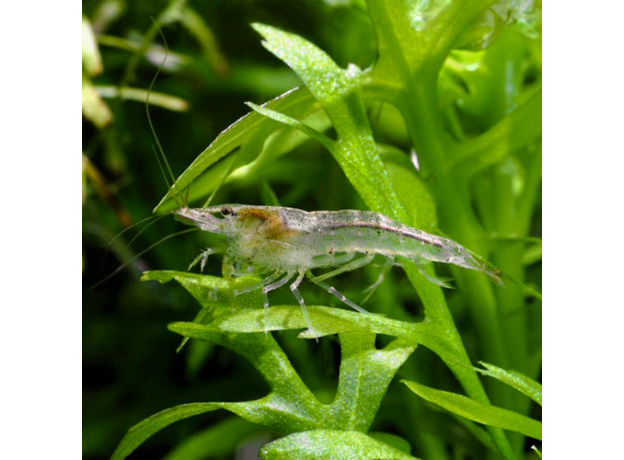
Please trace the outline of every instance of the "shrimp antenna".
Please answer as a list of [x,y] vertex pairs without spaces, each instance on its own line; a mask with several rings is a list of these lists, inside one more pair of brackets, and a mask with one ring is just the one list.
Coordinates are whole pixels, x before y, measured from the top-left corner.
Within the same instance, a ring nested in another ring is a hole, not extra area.
[[154,24],[162,39],[165,50],[164,57],[155,74],[151,82],[146,95],[146,104],[145,104],[148,123],[157,146],[158,150],[154,149],[156,157],[164,179],[169,189],[168,193],[179,208],[184,207],[178,202],[173,190],[176,184],[176,180],[158,137],[153,125],[149,108],[149,99],[156,81],[165,65],[169,51],[166,39],[163,33],[155,19],[151,17]]
[[[163,40],[165,51],[164,57],[157,70],[151,82],[146,95],[145,104],[147,120],[158,148],[153,147],[156,158],[163,177],[169,189],[168,193],[176,204],[180,207],[176,196],[171,192],[175,185],[175,177],[169,164],[152,122],[149,107],[149,99],[156,81],[165,65],[169,51],[166,39],[163,33],[155,19],[151,17],[153,23]],[[168,236],[161,239],[125,262],[114,271],[98,282],[91,286],[91,290],[99,286],[147,252],[168,239],[188,232],[190,230],[186,230]],[[143,223],[148,222],[130,241],[126,247],[130,247],[135,240],[149,227],[167,215],[172,214],[169,212],[164,214],[145,218],[129,226],[116,235],[108,244],[110,245],[122,235],[131,229]]]
[[[150,216],[151,218],[151,222],[150,222],[146,225],[132,237],[127,246],[128,247],[145,231],[151,226],[166,216],[170,214],[171,213],[166,213],[166,214],[154,216]],[[143,222],[149,219],[145,218],[140,222]]]
[[188,233],[194,231],[198,231],[200,228],[194,227],[195,228],[186,229],[179,232],[168,235],[162,238],[139,253],[132,257],[121,265],[111,273],[90,287],[91,291],[95,289],[102,284],[107,281],[126,267],[138,259],[143,255],[165,241],[171,238]]
[[155,221],[148,224],[147,226],[140,230],[138,234],[134,236],[128,245],[128,248],[136,238],[138,236],[151,225],[158,220],[165,216],[156,215],[158,216],[150,216],[132,224],[125,228],[114,236],[108,243],[109,246],[117,240],[120,236],[124,234],[128,231],[143,223],[151,220]]

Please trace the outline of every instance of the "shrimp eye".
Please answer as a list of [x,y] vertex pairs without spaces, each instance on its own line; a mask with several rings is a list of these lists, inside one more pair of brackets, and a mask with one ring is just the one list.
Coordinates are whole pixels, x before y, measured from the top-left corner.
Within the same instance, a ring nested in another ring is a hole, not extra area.
[[221,214],[225,217],[229,216],[234,214],[234,213],[231,207],[227,207],[227,206],[221,208]]

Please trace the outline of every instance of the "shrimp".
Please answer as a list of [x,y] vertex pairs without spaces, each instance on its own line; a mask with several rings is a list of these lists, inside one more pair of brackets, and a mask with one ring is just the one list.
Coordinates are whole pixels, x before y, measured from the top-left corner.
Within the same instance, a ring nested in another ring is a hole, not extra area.
[[[451,287],[426,271],[425,261],[443,262],[483,272],[501,285],[498,271],[479,261],[465,248],[452,240],[415,229],[375,212],[350,210],[309,212],[293,208],[274,206],[225,205],[200,208],[189,208],[185,205],[172,212],[181,222],[193,225],[201,230],[225,236],[226,242],[203,251],[192,263],[191,267],[199,262],[202,271],[210,254],[224,253],[223,274],[227,277],[255,274],[265,277],[259,282],[234,292],[238,295],[261,289],[265,310],[269,306],[268,293],[286,284],[294,278],[289,287],[300,305],[310,333],[316,338],[304,300],[297,288],[305,277],[360,313],[369,313],[323,281],[337,275],[363,267],[379,256],[384,259],[384,266],[376,282],[368,288],[369,294],[380,284],[392,266],[402,266],[407,261],[414,262],[422,275],[430,281],[444,287]],[[149,93],[164,64],[164,59],[150,86],[146,100],[147,119],[158,148],[157,156],[165,181],[172,191],[177,184],[152,123],[149,110]],[[320,276],[314,276],[312,269],[338,267]],[[171,194],[172,199],[177,203],[176,194]],[[170,186],[167,171],[173,181]]]
[[[209,254],[224,253],[224,276],[238,276],[252,273],[265,277],[259,282],[235,292],[236,296],[261,288],[265,308],[269,306],[268,293],[294,280],[289,287],[300,305],[310,333],[316,337],[303,298],[297,289],[305,277],[360,313],[368,313],[323,280],[360,268],[372,262],[375,257],[384,258],[384,266],[378,280],[368,289],[373,290],[382,282],[385,275],[392,266],[402,266],[407,261],[414,262],[426,279],[444,287],[450,287],[443,281],[429,274],[425,269],[425,261],[442,262],[485,273],[497,283],[502,284],[497,271],[477,259],[465,248],[452,240],[412,228],[375,212],[350,210],[309,212],[292,208],[272,206],[223,205],[204,208],[182,208],[173,212],[178,220],[197,227],[201,230],[225,236],[226,244],[205,250],[193,263],[200,261],[203,269]],[[312,269],[337,268],[320,276],[314,276]]]

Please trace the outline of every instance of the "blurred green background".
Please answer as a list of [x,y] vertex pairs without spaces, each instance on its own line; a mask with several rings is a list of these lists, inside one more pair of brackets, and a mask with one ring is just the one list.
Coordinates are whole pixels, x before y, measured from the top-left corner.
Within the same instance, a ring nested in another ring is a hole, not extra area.
[[[357,1],[228,1],[184,2],[103,0],[83,2],[83,27],[93,29],[99,53],[83,53],[83,450],[84,459],[108,459],[128,428],[158,411],[184,402],[249,400],[265,395],[269,389],[250,364],[228,350],[193,342],[178,354],[179,336],[165,330],[168,322],[193,320],[198,304],[179,286],[138,282],[141,271],[153,269],[184,270],[209,242],[208,236],[194,233],[167,240],[133,260],[136,255],[184,227],[167,216],[147,228],[128,246],[143,224],[117,235],[130,225],[147,218],[168,189],[153,152],[155,142],[146,118],[145,94],[165,54],[159,35],[144,41],[153,26],[152,17],[160,18],[169,49],[168,60],[153,89],[151,113],[155,129],[176,177],[227,127],[249,111],[244,102],[262,103],[300,84],[293,72],[264,49],[250,24],[257,21],[299,34],[324,49],[342,68],[352,61],[363,69],[373,64],[376,55],[373,32],[363,6]],[[362,203],[331,156],[313,141],[307,141],[261,170],[223,185],[213,203],[269,204],[268,183],[282,205],[310,210],[363,209]],[[161,458],[182,441],[203,431],[214,437],[214,451],[204,458],[254,458],[258,448],[270,440],[272,435],[222,410],[174,424],[145,443],[131,458]],[[340,358],[338,342],[330,339],[318,343],[297,340],[295,331],[276,334],[301,376],[321,400],[332,401]],[[410,143],[402,121],[393,110],[386,107],[370,113],[376,139],[409,152]],[[395,270],[374,296],[406,306],[408,319],[421,316],[419,300],[401,270]],[[422,383],[454,381],[446,367],[430,352],[421,346],[410,360],[411,372],[422,373]],[[406,436],[400,425],[403,388],[392,385],[373,428]],[[452,428],[446,431],[450,442],[469,445],[477,442],[457,423],[423,405],[430,426],[414,428],[435,431],[436,422]],[[361,288],[375,280],[376,270],[372,268],[341,276],[338,288],[355,301],[361,300]],[[450,293],[448,299],[468,350],[475,346],[474,331],[459,297]],[[467,135],[481,133],[497,120],[469,108],[458,113]],[[301,291],[309,304],[335,304],[325,293],[304,284]],[[287,289],[271,294],[271,303],[294,303]],[[218,258],[211,258],[206,272],[220,274]],[[540,237],[541,216],[536,210],[532,234]],[[532,265],[528,279],[541,279],[541,267]],[[91,287],[126,263],[122,271],[96,287]],[[123,98],[112,97],[121,85],[127,88]]]

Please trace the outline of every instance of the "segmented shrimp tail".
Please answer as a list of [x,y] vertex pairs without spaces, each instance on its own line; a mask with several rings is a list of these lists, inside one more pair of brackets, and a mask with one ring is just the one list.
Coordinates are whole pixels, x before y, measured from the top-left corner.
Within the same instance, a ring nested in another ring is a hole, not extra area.
[[494,282],[500,286],[504,286],[504,284],[501,278],[502,274],[499,270],[495,269],[494,271],[487,270],[482,272],[484,273],[490,277]]
[[463,258],[463,263],[458,265],[471,269],[479,271],[485,274],[499,286],[504,286],[502,279],[503,274],[499,269],[482,257],[466,248],[462,248],[467,252]]

